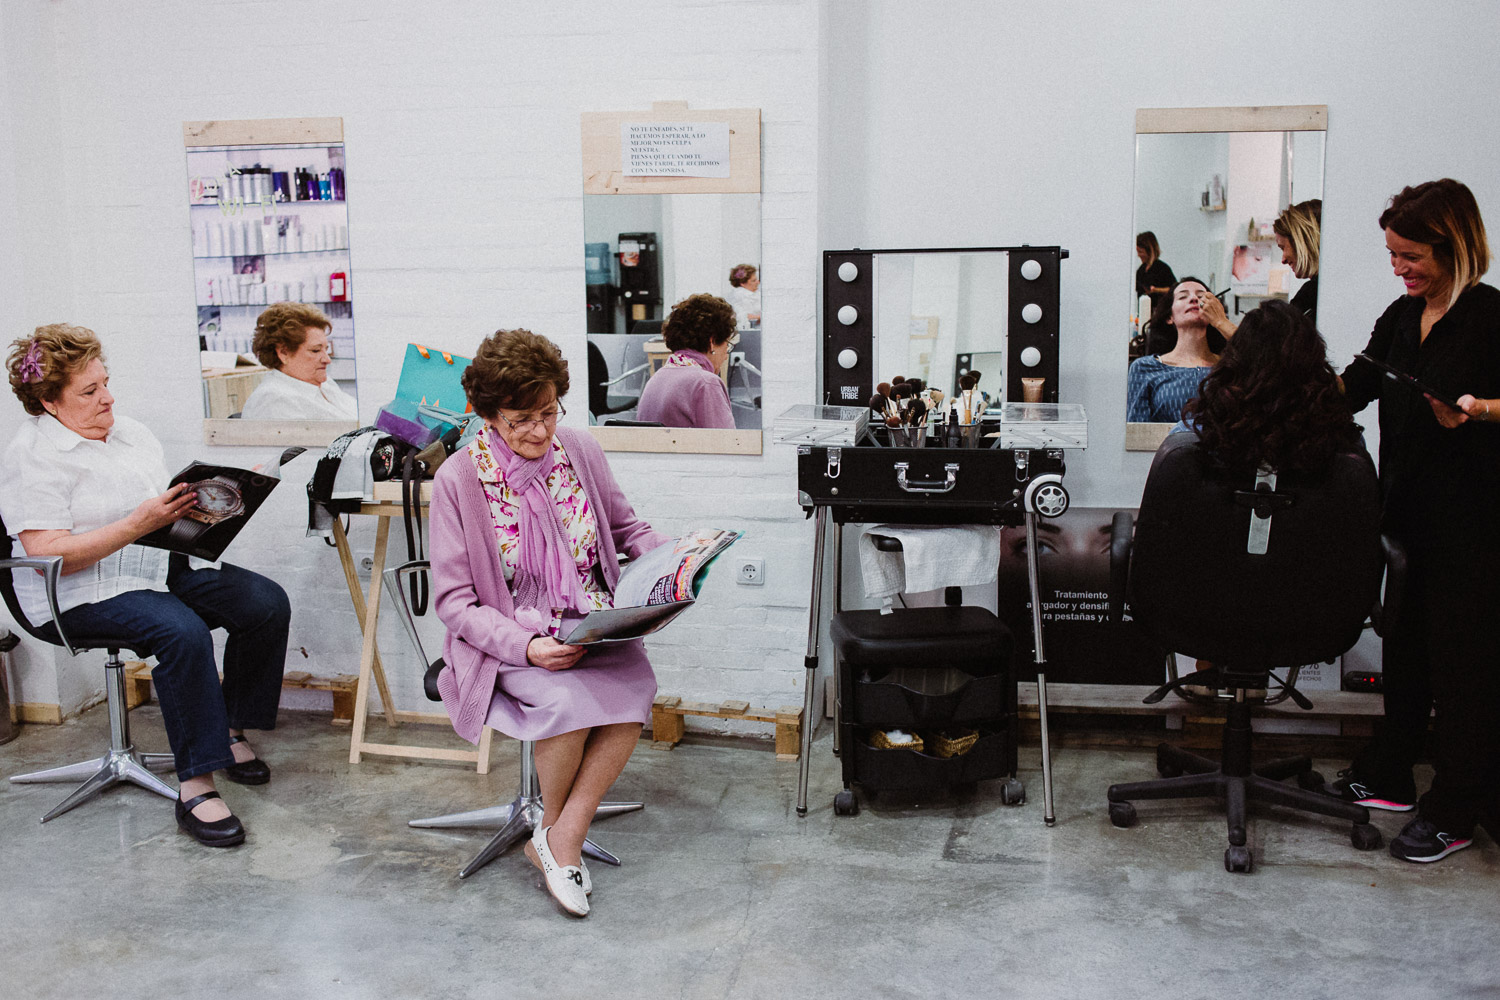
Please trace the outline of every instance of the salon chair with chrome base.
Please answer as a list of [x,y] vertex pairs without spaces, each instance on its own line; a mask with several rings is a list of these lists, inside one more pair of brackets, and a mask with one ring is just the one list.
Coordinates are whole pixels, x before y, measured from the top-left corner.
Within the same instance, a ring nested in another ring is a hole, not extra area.
[[[121,648],[130,648],[139,655],[149,655],[149,650],[141,649],[131,640],[108,638],[70,639],[61,628],[57,597],[57,585],[63,561],[61,557],[13,557],[14,544],[4,525],[0,521],[0,596],[14,619],[31,637],[62,647],[74,657],[84,650],[105,649],[107,653],[105,686],[111,733],[110,745],[103,755],[77,763],[10,777],[12,783],[82,782],[73,792],[40,819],[44,824],[118,783],[129,782],[175,801],[179,791],[152,773],[152,769],[169,770],[176,766],[173,754],[141,753],[134,748],[130,735]],[[31,623],[19,606],[12,571],[41,571],[53,620],[40,626]]]
[[[1294,687],[1298,665],[1334,660],[1355,643],[1373,606],[1379,623],[1381,582],[1388,563],[1385,615],[1393,614],[1401,577],[1399,549],[1380,535],[1381,495],[1373,464],[1364,452],[1339,454],[1317,474],[1230,475],[1199,443],[1195,434],[1169,436],[1152,464],[1132,538],[1130,513],[1116,514],[1111,551],[1111,613],[1119,620],[1127,592],[1133,616],[1161,646],[1213,665],[1163,685],[1144,699],[1150,705],[1175,692],[1186,698],[1221,702],[1227,707],[1220,761],[1165,744],[1158,747],[1157,767],[1162,779],[1111,785],[1107,793],[1111,823],[1131,827],[1137,818],[1134,800],[1208,797],[1223,799],[1228,828],[1227,871],[1249,873],[1253,862],[1247,839],[1247,805],[1257,801],[1351,821],[1351,843],[1362,851],[1381,847],[1381,837],[1366,809],[1321,793],[1322,780],[1305,756],[1252,765],[1252,707],[1288,698],[1307,711],[1313,703]],[[1294,776],[1300,788],[1282,783]]]
[[[407,825],[417,828],[478,828],[499,830],[479,853],[459,871],[459,878],[466,878],[515,845],[527,841],[543,819],[543,804],[537,780],[531,741],[520,741],[520,785],[517,796],[509,803],[464,812],[411,820]],[[430,563],[425,560],[415,560],[385,570],[385,592],[395,595],[400,618],[420,658],[425,665],[424,692],[429,700],[441,701],[436,679],[445,665],[443,658],[429,660],[425,653],[403,585],[412,574],[427,573]],[[596,819],[644,809],[643,802],[601,802],[595,814]],[[582,846],[584,855],[618,867],[622,861],[587,838]]]

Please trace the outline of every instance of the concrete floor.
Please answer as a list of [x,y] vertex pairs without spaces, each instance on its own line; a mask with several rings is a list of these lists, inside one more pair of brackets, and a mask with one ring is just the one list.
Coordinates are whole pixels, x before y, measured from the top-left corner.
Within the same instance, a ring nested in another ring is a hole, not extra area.
[[[561,916],[518,851],[460,883],[455,873],[488,839],[482,832],[410,830],[406,819],[509,801],[516,783],[517,745],[499,740],[489,776],[451,766],[376,759],[347,764],[348,729],[329,726],[326,714],[283,713],[283,727],[257,741],[275,776],[267,787],[220,785],[250,834],[237,850],[206,850],[177,831],[169,802],[140,790],[116,789],[43,827],[36,822],[67,788],[0,783],[1,997],[28,998],[207,996],[454,998],[476,997],[823,998],[1181,998],[1266,992],[1269,997],[1500,997],[1500,849],[1481,831],[1474,847],[1432,867],[1351,849],[1344,823],[1270,812],[1251,820],[1256,872],[1245,877],[1222,870],[1223,823],[1206,803],[1142,804],[1139,827],[1116,831],[1108,822],[1103,791],[1110,782],[1152,777],[1152,754],[1143,751],[1061,750],[1056,754],[1057,826],[1043,826],[1037,750],[1022,748],[1029,803],[1002,807],[987,784],[972,802],[881,800],[850,819],[832,814],[839,770],[826,735],[816,743],[809,817],[795,818],[796,764],[778,763],[766,743],[695,737],[668,754],[640,746],[613,797],[648,801],[647,810],[599,823],[594,837],[626,860],[619,870],[594,863],[594,912],[582,922]],[[86,757],[108,740],[102,708],[59,727],[30,726],[0,753],[0,773],[12,774]],[[155,707],[131,714],[138,746],[166,749]],[[1387,839],[1401,828],[1400,816],[1376,815]]]

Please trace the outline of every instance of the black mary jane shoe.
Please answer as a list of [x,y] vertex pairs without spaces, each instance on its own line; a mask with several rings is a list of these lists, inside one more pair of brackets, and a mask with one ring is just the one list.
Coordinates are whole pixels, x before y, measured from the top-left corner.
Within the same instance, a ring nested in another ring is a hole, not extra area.
[[193,836],[199,843],[212,847],[233,847],[245,840],[245,830],[239,819],[233,815],[217,821],[204,821],[194,816],[191,810],[204,801],[220,797],[216,790],[198,795],[187,801],[177,800],[175,808],[178,827]]
[[[231,764],[224,769],[224,773],[230,780],[243,785],[258,785],[267,783],[270,778],[270,767],[262,760],[256,757],[248,761]],[[231,745],[246,742],[246,738],[242,736],[231,736],[229,740]]]

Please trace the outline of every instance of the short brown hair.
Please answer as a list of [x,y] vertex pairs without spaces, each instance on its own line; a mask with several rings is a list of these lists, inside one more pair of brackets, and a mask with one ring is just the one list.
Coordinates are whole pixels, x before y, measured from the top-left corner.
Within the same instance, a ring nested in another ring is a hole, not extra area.
[[1484,224],[1475,198],[1467,186],[1450,178],[1407,187],[1393,197],[1389,206],[1379,217],[1381,230],[1389,229],[1405,239],[1431,246],[1435,260],[1445,268],[1453,283],[1450,298],[1450,306],[1465,291],[1477,284],[1489,266],[1490,256]]
[[325,314],[315,306],[299,302],[286,301],[273,304],[261,313],[257,319],[251,348],[260,363],[271,369],[280,369],[282,365],[277,348],[285,348],[290,354],[300,348],[306,340],[308,328],[331,329],[331,322]]
[[[32,337],[14,340],[7,362],[10,385],[29,415],[39,416],[46,412],[42,402],[55,400],[70,379],[95,359],[103,360],[102,345],[94,332],[81,326],[60,323],[37,327]],[[37,351],[36,358],[41,372],[40,377],[33,376],[30,381],[23,379],[22,364],[35,345]]]
[[674,305],[662,328],[663,341],[670,351],[691,350],[706,354],[712,345],[722,344],[734,335],[737,323],[735,310],[727,301],[716,296],[700,293],[689,296]]
[[735,287],[740,287],[757,275],[757,268],[751,264],[739,264],[731,269],[729,277],[730,284]]
[[486,420],[494,419],[501,408],[524,410],[532,408],[545,396],[545,390],[550,386],[560,402],[569,389],[568,365],[557,345],[548,339],[525,329],[502,330],[483,340],[461,379],[472,410]]
[[1291,243],[1293,260],[1292,269],[1298,278],[1310,278],[1318,274],[1320,239],[1321,199],[1313,199],[1290,206],[1278,216],[1273,225],[1273,231]]

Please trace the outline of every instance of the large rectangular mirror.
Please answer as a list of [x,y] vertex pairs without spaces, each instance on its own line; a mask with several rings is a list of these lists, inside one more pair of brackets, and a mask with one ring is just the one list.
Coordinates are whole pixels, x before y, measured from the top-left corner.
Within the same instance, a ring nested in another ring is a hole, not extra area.
[[[582,116],[585,301],[587,324],[587,414],[591,432],[606,450],[757,454],[762,450],[763,321],[761,308],[760,113],[757,108],[690,110],[685,102],[658,102],[648,111],[586,112]],[[695,300],[669,324],[674,306],[700,294],[724,301]]]
[[[1137,113],[1134,204],[1135,260],[1129,303],[1126,448],[1153,451],[1180,418],[1182,409],[1223,348],[1223,337],[1201,305],[1208,294],[1220,299],[1229,328],[1268,297],[1290,299],[1315,317],[1327,114],[1323,106],[1144,110]],[[1182,281],[1181,302],[1174,313],[1170,290]]]
[[[198,342],[207,442],[227,444],[324,444],[358,424],[354,319],[344,150],[341,119],[291,119],[262,121],[187,123],[185,132]],[[257,329],[265,329],[257,349]]]
[[728,390],[729,419],[702,420],[690,425],[697,429],[762,429],[762,328],[760,308],[760,196],[756,194],[686,194],[588,195],[584,197],[585,261],[588,334],[588,404],[590,424],[621,427],[639,423],[637,408],[648,379],[672,361],[672,353],[663,340],[662,327],[672,305],[693,294],[706,293],[726,300],[734,309],[737,340],[718,364],[716,373]]

